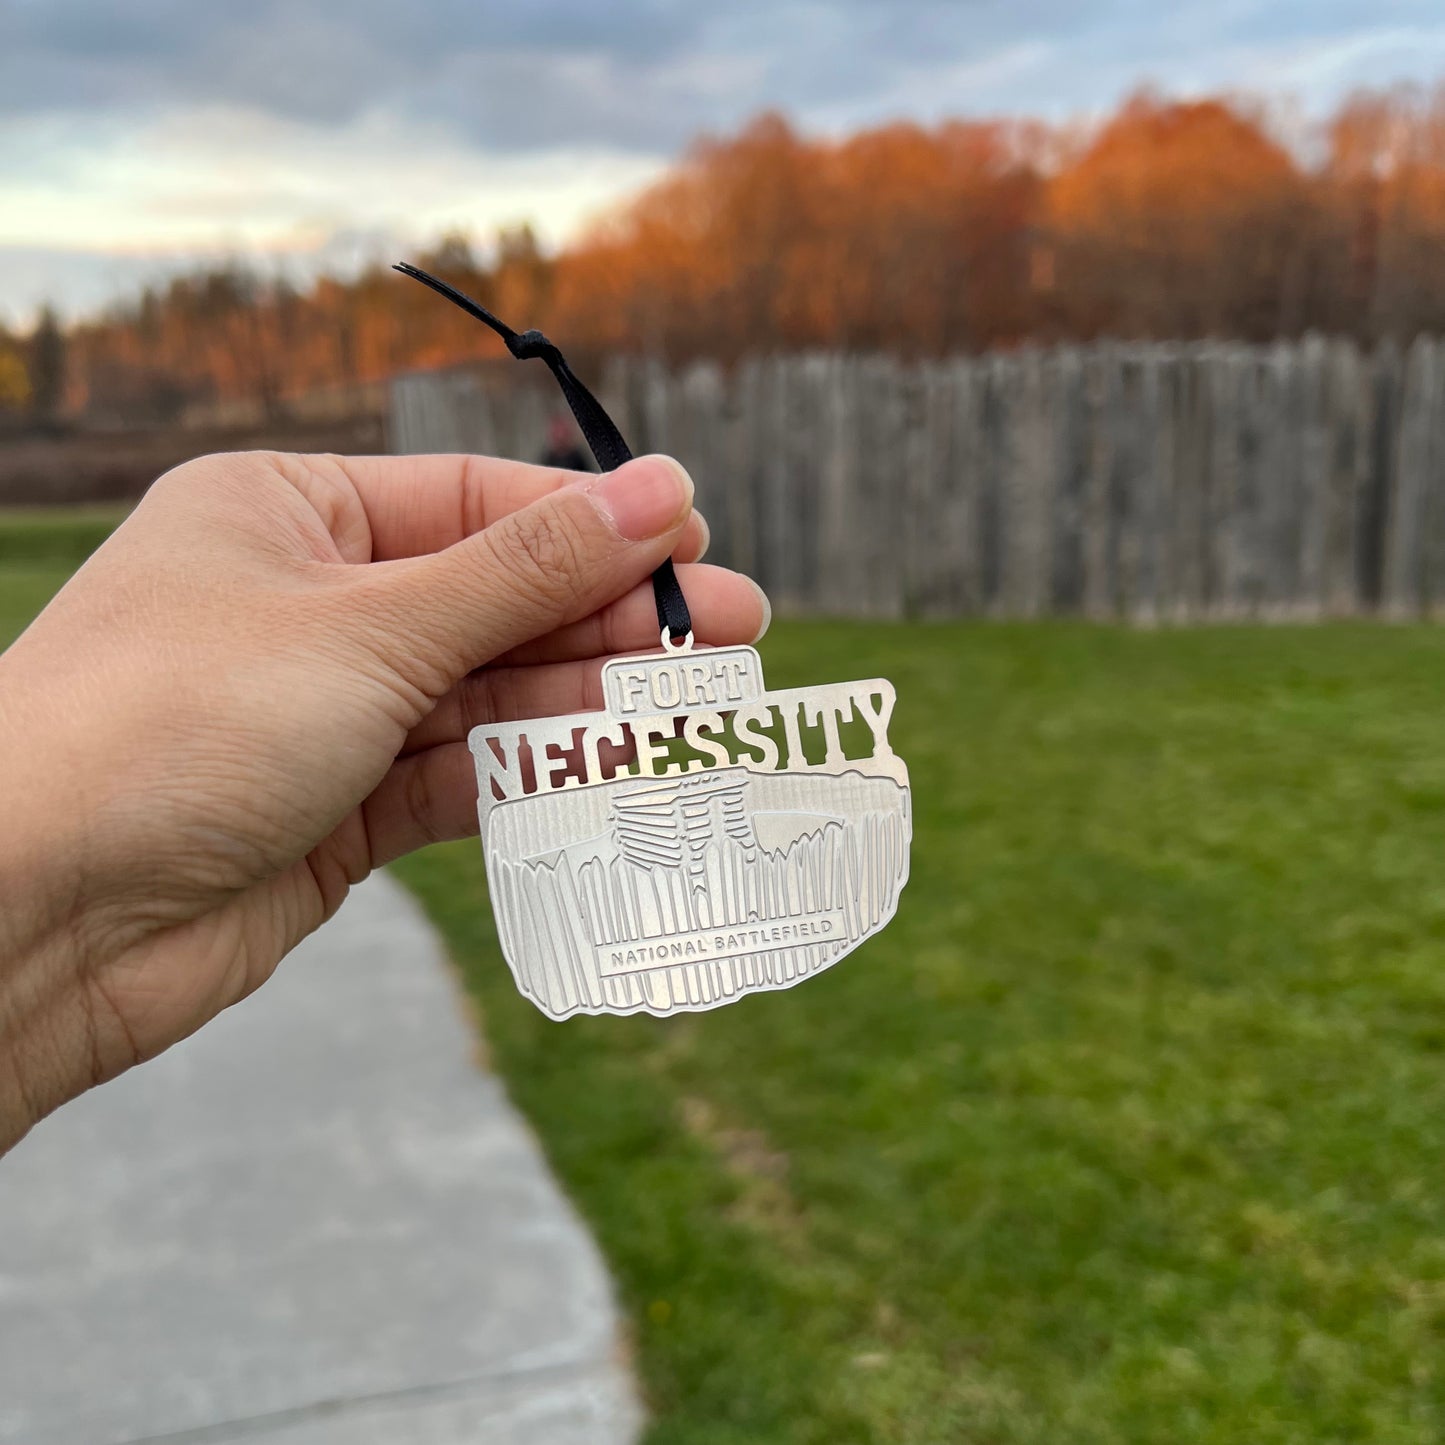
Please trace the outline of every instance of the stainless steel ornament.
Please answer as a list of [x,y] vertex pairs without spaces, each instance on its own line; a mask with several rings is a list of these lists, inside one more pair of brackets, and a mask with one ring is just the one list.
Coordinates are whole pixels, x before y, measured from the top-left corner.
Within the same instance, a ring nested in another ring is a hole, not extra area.
[[[481,835],[502,949],[521,991],[556,1020],[578,1013],[669,1013],[714,1007],[753,992],[786,988],[827,968],[890,921],[908,874],[912,819],[907,770],[887,740],[895,690],[882,678],[768,693],[754,648],[695,649],[686,599],[669,558],[652,575],[663,652],[611,660],[602,670],[605,707],[599,712],[478,727],[468,737],[477,770]],[[553,373],[603,471],[623,465],[633,455],[612,419],[540,331],[517,333],[475,300],[411,265],[397,266],[495,331],[517,359],[542,359]]]
[[748,994],[789,987],[829,967],[891,920],[908,873],[912,815],[907,770],[887,740],[895,689],[883,679],[766,692],[758,653],[751,647],[693,649],[691,635],[680,647],[665,643],[663,653],[614,659],[603,666],[604,711],[475,728],[468,739],[477,768],[481,838],[502,949],[520,990],[550,1016],[647,1011],[658,1015],[715,1007]]

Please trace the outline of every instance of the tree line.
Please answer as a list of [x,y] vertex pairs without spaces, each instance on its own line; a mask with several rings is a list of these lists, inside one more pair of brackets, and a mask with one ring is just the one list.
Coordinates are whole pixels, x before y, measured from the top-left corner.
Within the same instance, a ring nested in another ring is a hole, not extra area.
[[[673,363],[704,356],[730,362],[750,353],[821,348],[927,356],[1094,338],[1267,340],[1321,332],[1372,341],[1445,331],[1445,88],[1358,93],[1325,122],[1288,131],[1265,106],[1230,98],[1178,102],[1141,92],[1101,124],[1054,127],[1031,121],[949,121],[933,127],[894,123],[835,140],[805,136],[778,115],[763,115],[733,137],[702,139],[662,179],[552,255],[522,226],[481,247],[455,234],[414,259],[481,298],[517,327],[539,326],[583,360],[610,352],[647,353]],[[349,281],[327,277],[303,289],[235,265],[177,279],[69,329],[61,349],[52,318],[29,339],[0,336],[0,404],[163,419],[196,402],[246,400],[271,413],[318,389],[353,387],[401,372],[500,356],[495,337],[380,265]]]

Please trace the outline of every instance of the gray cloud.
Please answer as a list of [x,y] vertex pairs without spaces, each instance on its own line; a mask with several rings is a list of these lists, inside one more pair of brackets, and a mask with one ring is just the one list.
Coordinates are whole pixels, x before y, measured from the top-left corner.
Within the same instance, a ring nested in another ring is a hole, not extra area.
[[[81,111],[96,118],[221,103],[333,127],[373,111],[438,122],[477,144],[511,151],[589,142],[656,154],[672,150],[700,128],[727,126],[769,104],[800,115],[869,118],[880,110],[907,108],[910,91],[927,108],[1018,110],[1107,104],[1123,78],[1152,74],[1185,84],[1196,61],[1206,84],[1208,56],[1329,40],[1388,27],[1436,24],[1434,0],[1248,0],[1227,5],[1220,0],[1115,0],[1083,6],[1075,0],[741,0],[715,7],[690,0],[411,0],[258,0],[245,6],[194,0],[0,0],[0,112]],[[1020,79],[1008,63],[1031,46],[1032,71]],[[969,84],[950,91],[950,75],[969,66]],[[999,61],[999,80],[990,82],[990,62]]]
[[[1236,88],[1294,95],[1316,111],[1353,86],[1445,74],[1445,14],[1435,0],[701,0],[244,0],[0,0],[0,204],[19,225],[0,229],[0,316],[23,317],[45,296],[81,310],[187,262],[189,240],[160,241],[178,208],[191,208],[184,236],[223,246],[234,208],[257,207],[284,251],[286,225],[377,224],[398,236],[417,228],[416,207],[432,197],[434,214],[483,211],[527,173],[585,170],[584,150],[610,175],[647,173],[701,130],[726,131],[764,108],[781,108],[808,127],[838,129],[897,117],[1030,113],[1052,118],[1102,110],[1144,80],[1176,92]],[[150,249],[117,255],[109,208],[123,193],[131,242]],[[298,242],[287,265],[345,264],[345,257]],[[361,147],[367,154],[340,201],[332,171]],[[189,184],[169,192],[156,178],[179,163]],[[155,147],[136,160],[136,184],[122,175],[134,143]],[[233,166],[244,183],[207,187],[209,165],[222,182]],[[36,218],[59,227],[53,249]]]

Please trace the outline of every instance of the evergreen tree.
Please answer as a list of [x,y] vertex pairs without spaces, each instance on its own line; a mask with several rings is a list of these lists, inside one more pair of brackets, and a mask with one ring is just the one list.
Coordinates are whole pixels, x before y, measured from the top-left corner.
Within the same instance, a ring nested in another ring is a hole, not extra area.
[[59,415],[64,399],[66,376],[66,340],[53,307],[47,305],[42,309],[30,341],[29,373],[31,392],[31,413],[42,424],[52,424]]

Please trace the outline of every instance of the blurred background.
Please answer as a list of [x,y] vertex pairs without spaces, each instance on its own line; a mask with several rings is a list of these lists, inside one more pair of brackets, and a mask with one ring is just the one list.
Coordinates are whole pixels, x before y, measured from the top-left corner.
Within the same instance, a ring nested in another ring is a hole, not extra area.
[[472,289],[508,319],[548,330],[593,368],[608,356],[645,356],[669,366],[818,351],[928,360],[1101,340],[1276,342],[1319,333],[1369,347],[1437,332],[1445,316],[1439,257],[1445,226],[1445,100],[1435,87],[1445,36],[1423,5],[1174,7],[927,4],[730,7],[725,17],[642,3],[607,14],[552,3],[502,18],[495,7],[270,6],[232,18],[212,7],[40,5],[19,0],[4,8],[0,199],[0,500],[133,494],[151,478],[155,454],[266,432],[296,445],[381,446],[391,377],[503,356],[494,337],[385,270],[405,255]]
[[1425,0],[944,3],[580,4],[197,4],[0,0],[0,636],[13,636],[162,469],[210,449],[485,451],[535,460],[568,440],[549,376],[511,361],[492,334],[387,267],[410,258],[559,344],[640,449],[671,450],[696,476],[718,559],[758,576],[781,618],[763,648],[772,687],[889,675],[917,805],[913,880],[890,930],[808,987],[696,1018],[548,1023],[517,998],[494,945],[476,845],[431,850],[399,868],[460,963],[497,1069],[608,1260],[654,1441],[1435,1441],[1445,1434],[1445,644],[1433,623],[1445,596],[1445,19]]

